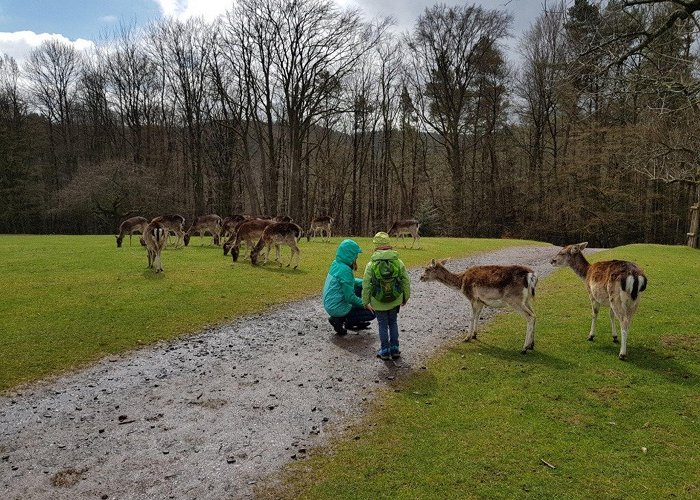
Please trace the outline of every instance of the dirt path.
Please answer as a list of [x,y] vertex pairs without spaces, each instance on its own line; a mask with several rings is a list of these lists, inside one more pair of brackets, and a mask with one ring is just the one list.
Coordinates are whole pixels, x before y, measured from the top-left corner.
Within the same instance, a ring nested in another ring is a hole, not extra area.
[[[423,361],[440,345],[463,334],[468,324],[467,301],[456,292],[439,284],[419,282],[420,269],[411,273],[413,298],[400,315],[402,362],[382,362],[374,356],[378,343],[375,323],[370,330],[340,338],[333,334],[318,297],[290,304],[184,339],[144,349],[126,356],[107,359],[88,369],[0,398],[0,487],[4,498],[20,499],[129,498],[238,498],[251,496],[255,484],[291,460],[303,458],[305,450],[322,443],[327,433],[361,414],[364,401],[398,377],[420,367]],[[554,269],[548,264],[555,247],[517,247],[448,263],[448,267],[459,271],[468,265],[520,263],[533,267],[542,278]],[[519,350],[524,337],[519,336],[512,341],[513,350]]]

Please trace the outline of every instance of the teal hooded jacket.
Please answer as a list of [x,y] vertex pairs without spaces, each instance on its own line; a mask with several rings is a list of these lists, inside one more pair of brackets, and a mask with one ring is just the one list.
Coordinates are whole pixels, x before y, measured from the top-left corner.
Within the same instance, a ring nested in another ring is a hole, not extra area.
[[362,285],[362,280],[353,276],[352,264],[362,251],[359,245],[354,240],[346,239],[341,242],[337,250],[335,259],[331,265],[324,285],[322,297],[325,310],[332,317],[345,317],[353,307],[362,308],[363,304],[362,299],[355,294],[355,285]]

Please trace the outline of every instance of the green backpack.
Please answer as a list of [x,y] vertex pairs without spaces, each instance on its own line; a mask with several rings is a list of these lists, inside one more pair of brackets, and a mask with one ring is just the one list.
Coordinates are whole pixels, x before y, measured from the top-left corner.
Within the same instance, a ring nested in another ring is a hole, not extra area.
[[389,260],[381,259],[372,262],[372,277],[371,281],[372,285],[372,296],[381,303],[390,303],[397,299],[402,293],[402,284],[400,270],[400,264],[397,258]]

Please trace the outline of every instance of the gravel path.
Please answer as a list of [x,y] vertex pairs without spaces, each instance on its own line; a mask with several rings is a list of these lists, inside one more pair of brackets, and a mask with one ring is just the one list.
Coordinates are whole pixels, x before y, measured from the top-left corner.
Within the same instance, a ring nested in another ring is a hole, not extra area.
[[[385,363],[374,356],[378,343],[375,322],[370,330],[341,337],[334,336],[318,297],[278,307],[196,335],[105,360],[88,369],[0,397],[0,490],[4,499],[147,498],[244,498],[252,496],[254,487],[289,461],[303,458],[307,449],[323,443],[327,435],[363,413],[363,403],[396,378],[417,369],[436,348],[465,333],[469,318],[467,301],[456,292],[436,283],[420,283],[421,269],[410,271],[413,289],[411,301],[400,313],[402,361]],[[553,270],[548,263],[556,248],[527,246],[507,249],[447,263],[452,270],[462,270],[468,265],[517,263],[532,266],[542,278]],[[523,339],[520,335],[512,341],[513,350],[520,350]]]

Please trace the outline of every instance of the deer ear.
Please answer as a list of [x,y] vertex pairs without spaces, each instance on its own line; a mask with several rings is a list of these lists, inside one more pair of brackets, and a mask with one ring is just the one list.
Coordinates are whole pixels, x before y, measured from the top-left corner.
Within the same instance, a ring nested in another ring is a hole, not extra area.
[[449,260],[449,258],[447,258],[440,261],[440,264],[444,266]]
[[431,263],[429,267],[434,267],[436,266],[436,262],[435,259],[432,259]]
[[583,243],[579,243],[577,246],[579,250],[582,250],[586,248],[588,244],[588,242],[581,242]]

